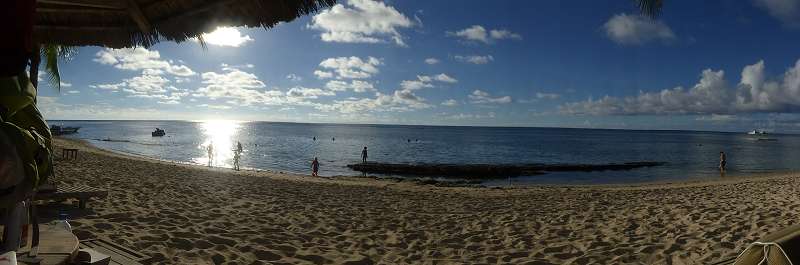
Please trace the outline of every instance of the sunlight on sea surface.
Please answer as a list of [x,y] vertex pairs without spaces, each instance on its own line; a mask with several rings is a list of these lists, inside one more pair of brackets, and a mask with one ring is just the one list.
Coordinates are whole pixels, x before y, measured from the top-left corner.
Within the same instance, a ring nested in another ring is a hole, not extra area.
[[196,147],[204,151],[200,153],[207,155],[192,159],[197,163],[209,165],[208,147],[212,146],[212,165],[216,167],[232,167],[234,153],[236,142],[234,138],[237,134],[241,126],[240,122],[224,120],[213,120],[209,121],[202,121],[200,125],[202,133],[203,141]]

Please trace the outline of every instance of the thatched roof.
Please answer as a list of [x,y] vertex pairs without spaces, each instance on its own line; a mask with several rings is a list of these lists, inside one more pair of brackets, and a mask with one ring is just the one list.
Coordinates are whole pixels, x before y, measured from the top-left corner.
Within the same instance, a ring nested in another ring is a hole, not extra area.
[[241,26],[270,28],[280,22],[288,22],[300,16],[312,13],[335,4],[336,0],[37,0],[34,38],[40,43],[51,43],[72,46],[80,46],[93,45],[120,48],[140,45],[149,46],[164,40],[179,42],[213,30],[218,26]]

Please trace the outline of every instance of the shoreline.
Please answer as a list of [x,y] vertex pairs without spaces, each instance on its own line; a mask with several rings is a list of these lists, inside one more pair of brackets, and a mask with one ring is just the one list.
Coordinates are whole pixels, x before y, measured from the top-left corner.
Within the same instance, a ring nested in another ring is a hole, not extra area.
[[591,185],[529,186],[497,188],[447,187],[356,177],[331,178],[269,172],[252,172],[173,163],[147,158],[129,156],[97,148],[82,141],[59,139],[54,140],[57,148],[74,147],[81,149],[76,160],[56,160],[57,184],[83,184],[110,190],[107,198],[88,203],[88,210],[71,212],[72,229],[80,239],[103,237],[153,257],[145,263],[162,264],[278,263],[299,264],[360,264],[504,263],[565,264],[641,264],[707,264],[738,254],[750,243],[781,228],[798,223],[796,217],[800,212],[800,173],[775,173],[748,178],[670,183]]
[[[783,171],[773,171],[761,173],[745,173],[733,175],[726,178],[710,178],[706,177],[671,180],[660,180],[624,183],[590,184],[529,184],[506,186],[488,186],[481,183],[473,183],[471,179],[443,180],[432,179],[426,176],[410,177],[404,177],[388,175],[377,175],[360,176],[355,173],[351,175],[339,175],[318,177],[325,179],[369,179],[378,181],[415,183],[421,185],[436,185],[440,187],[506,188],[504,189],[513,189],[532,187],[574,188],[583,187],[594,187],[619,188],[623,187],[634,188],[657,185],[665,189],[663,185],[683,187],[687,185],[712,185],[718,182],[728,184],[765,178],[770,176],[781,177],[787,175],[800,174],[800,170],[787,170]],[[77,143],[85,147],[122,156],[149,161],[154,161],[196,167],[203,169],[237,172],[231,168],[223,167],[210,167],[200,164],[189,162],[155,158],[144,155],[118,150],[101,148],[93,144],[87,139],[80,139],[61,137],[55,137],[58,139]],[[307,176],[308,174],[270,169],[254,168],[243,168],[238,172],[263,172],[271,174],[283,174],[301,176]],[[485,179],[486,182],[492,179]]]

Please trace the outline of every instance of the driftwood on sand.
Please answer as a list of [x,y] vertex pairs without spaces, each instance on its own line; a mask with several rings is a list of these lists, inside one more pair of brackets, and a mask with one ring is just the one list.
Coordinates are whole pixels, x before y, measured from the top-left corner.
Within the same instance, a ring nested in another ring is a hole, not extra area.
[[376,163],[372,162],[346,165],[348,168],[365,173],[407,175],[429,176],[433,175],[438,176],[457,176],[461,178],[500,178],[512,176],[527,176],[543,174],[549,172],[583,172],[617,170],[629,170],[639,168],[659,166],[666,164],[665,162],[643,161],[638,162],[597,164],[523,164],[519,165],[501,164],[408,164]]

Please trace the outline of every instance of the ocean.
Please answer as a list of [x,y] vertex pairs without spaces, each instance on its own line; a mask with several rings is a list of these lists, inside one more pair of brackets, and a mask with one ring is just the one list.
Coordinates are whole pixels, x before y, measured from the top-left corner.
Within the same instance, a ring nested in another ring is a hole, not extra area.
[[[626,171],[568,172],[486,181],[486,185],[567,184],[604,184],[713,179],[749,175],[755,173],[796,170],[800,168],[800,135],[775,134],[754,136],[743,133],[550,128],[468,127],[436,126],[324,124],[217,121],[49,121],[50,125],[81,126],[79,132],[66,137],[83,139],[100,148],[164,160],[204,165],[208,164],[206,145],[213,144],[215,153],[213,166],[232,168],[234,151],[238,140],[244,149],[240,162],[242,168],[258,169],[306,174],[310,173],[310,161],[318,156],[321,176],[361,175],[345,166],[361,161],[361,149],[368,146],[370,161],[393,163],[472,163],[495,164],[567,163],[593,164],[644,161],[664,161],[667,165]],[[724,176],[717,169],[720,151],[726,151],[729,168]],[[152,137],[151,133],[156,128],[165,129],[165,137]]]

